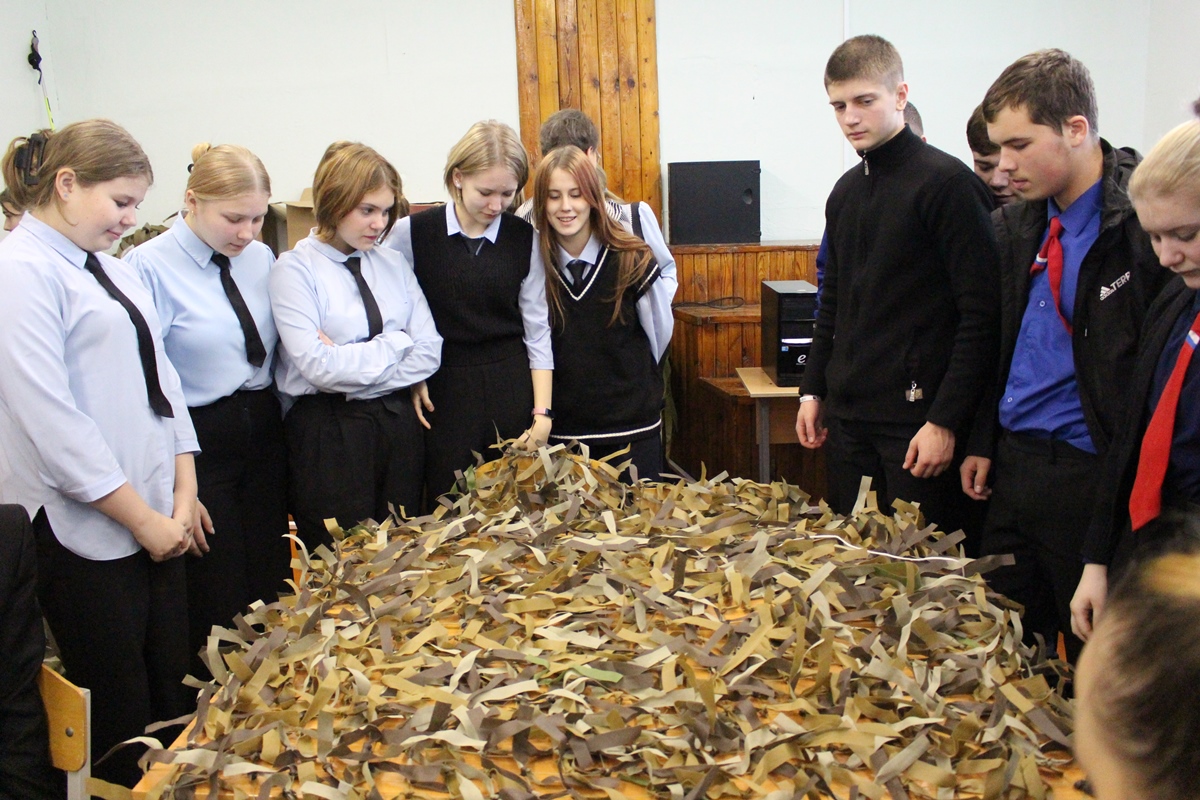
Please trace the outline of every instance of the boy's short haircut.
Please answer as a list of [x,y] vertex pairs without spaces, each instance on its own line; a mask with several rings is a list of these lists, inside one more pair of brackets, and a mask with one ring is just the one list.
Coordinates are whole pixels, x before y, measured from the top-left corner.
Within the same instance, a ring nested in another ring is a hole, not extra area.
[[832,83],[854,80],[865,80],[878,81],[894,91],[904,79],[902,60],[897,50],[890,42],[876,35],[861,35],[850,38],[837,47],[827,62],[824,78],[826,89]]
[[1073,116],[1081,115],[1086,118],[1093,135],[1098,135],[1098,107],[1094,85],[1088,69],[1079,61],[1060,49],[1045,49],[1024,56],[1005,69],[988,90],[982,104],[984,117],[987,122],[994,122],[1002,109],[1025,108],[1032,122],[1059,130]]
[[924,133],[923,120],[918,109],[912,102],[908,102],[905,107],[904,112],[904,117],[906,124],[908,124],[916,135],[920,137],[924,137]]
[[1000,151],[1000,146],[990,140],[987,130],[987,123],[984,117],[982,104],[975,108],[970,117],[966,129],[966,134],[970,150],[974,153],[985,156],[990,156]]
[[560,147],[572,145],[586,153],[599,146],[599,134],[593,122],[588,116],[578,109],[568,108],[554,113],[542,124],[539,134],[539,143],[542,154],[547,154]]

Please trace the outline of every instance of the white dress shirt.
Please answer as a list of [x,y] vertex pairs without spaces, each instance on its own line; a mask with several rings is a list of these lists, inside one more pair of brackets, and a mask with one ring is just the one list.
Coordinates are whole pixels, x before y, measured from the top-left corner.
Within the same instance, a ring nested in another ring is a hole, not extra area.
[[[669,346],[673,330],[673,317],[672,304],[678,284],[675,260],[666,244],[653,212],[646,203],[638,203],[643,237],[659,265],[660,275],[637,301],[637,312],[639,320],[648,338],[656,360],[661,361]],[[594,233],[578,258],[589,264],[584,273],[585,280],[589,277],[601,250],[601,246]],[[558,249],[559,271],[569,286],[572,281],[565,264],[574,259],[561,245]],[[632,233],[631,205],[620,206],[623,215],[618,220],[625,229]]]
[[153,335],[159,381],[174,413],[174,418],[159,417],[149,406],[136,332],[127,312],[84,267],[87,253],[30,213],[25,215],[19,228],[0,242],[0,502],[20,503],[33,515],[44,505],[58,541],[74,553],[93,560],[111,560],[131,555],[141,548],[130,531],[89,505],[128,483],[155,510],[169,516],[174,506],[175,455],[200,451],[177,374],[166,355],[154,301],[132,266],[104,254],[97,255],[110,280],[139,308]]
[[261,367],[254,367],[247,359],[243,329],[221,283],[219,266],[212,262],[213,249],[202,241],[180,215],[168,231],[132,249],[123,258],[135,267],[155,298],[167,355],[179,373],[189,407],[205,406],[240,390],[259,390],[272,384],[272,358],[278,339],[268,296],[268,277],[275,260],[269,246],[254,240],[237,256],[230,259],[230,273],[253,318],[268,356]]
[[[269,277],[270,298],[280,341],[276,371],[277,388],[290,398],[321,392],[345,394],[348,398],[363,400],[379,397],[429,378],[440,366],[442,338],[437,332],[429,307],[407,260],[398,252],[377,246],[368,252],[356,251],[349,256],[311,235],[280,256]],[[383,332],[371,339],[363,300],[355,279],[344,263],[351,256],[359,256],[362,273],[379,306],[383,323]],[[318,332],[322,332],[335,343],[331,347],[321,342]]]
[[[553,369],[553,356],[550,334],[548,306],[545,290],[545,274],[536,233],[534,235],[529,270],[521,285],[519,303],[524,329],[524,341],[528,355],[531,369]],[[382,245],[400,252],[410,264],[414,263],[411,232],[411,220],[406,217],[398,219]],[[452,203],[444,204],[448,236],[463,234]],[[495,244],[503,216],[498,216],[485,230],[482,237]]]

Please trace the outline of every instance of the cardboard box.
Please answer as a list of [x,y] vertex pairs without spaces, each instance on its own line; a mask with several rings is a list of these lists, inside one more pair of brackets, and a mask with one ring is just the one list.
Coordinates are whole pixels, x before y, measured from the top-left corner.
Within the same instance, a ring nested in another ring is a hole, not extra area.
[[306,188],[302,191],[300,199],[285,202],[286,216],[287,250],[291,249],[302,239],[308,236],[315,223],[311,188]]
[[[271,204],[262,231],[262,240],[269,245],[277,257],[282,253],[293,248],[302,239],[309,235],[315,223],[311,188],[304,188],[299,199]],[[410,214],[441,204],[439,203],[415,203],[411,205]]]

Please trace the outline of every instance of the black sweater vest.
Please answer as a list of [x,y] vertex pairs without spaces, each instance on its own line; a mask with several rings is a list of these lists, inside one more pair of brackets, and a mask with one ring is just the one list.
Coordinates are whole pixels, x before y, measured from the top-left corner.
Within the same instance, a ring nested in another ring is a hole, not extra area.
[[449,365],[490,363],[525,353],[523,320],[519,303],[521,284],[529,272],[533,240],[533,227],[509,213],[503,215],[495,244],[485,240],[477,255],[472,255],[460,237],[448,235],[444,206],[435,206],[410,217],[415,273],[428,303],[438,331],[443,338],[442,363]]
[[625,443],[652,435],[660,423],[664,389],[662,374],[636,312],[636,302],[659,275],[659,265],[652,263],[642,283],[626,290],[620,318],[610,326],[618,274],[618,254],[610,250],[588,277],[580,295],[575,295],[555,268],[550,279],[559,281],[562,315],[556,315],[551,329],[555,364],[554,391],[555,422],[552,438],[560,440],[578,439],[589,444]]

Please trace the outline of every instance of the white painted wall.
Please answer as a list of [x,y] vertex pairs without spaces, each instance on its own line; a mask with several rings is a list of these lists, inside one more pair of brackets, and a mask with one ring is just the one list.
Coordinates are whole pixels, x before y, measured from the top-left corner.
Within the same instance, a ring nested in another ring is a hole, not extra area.
[[736,5],[720,0],[657,0],[663,164],[696,160],[760,159],[763,167],[762,238],[770,240],[818,237],[823,228],[824,197],[853,160],[827,104],[822,82],[825,61],[844,36],[875,32],[895,43],[904,59],[911,100],[920,108],[929,142],[967,161],[965,126],[969,114],[1004,67],[1025,53],[1045,47],[1061,47],[1083,61],[1091,70],[1099,97],[1101,134],[1114,143],[1146,150],[1170,127],[1188,118],[1190,101],[1200,94],[1200,4],[1192,0],[1007,0],[987,18],[982,4],[948,0],[750,0]]
[[42,97],[37,81],[38,74],[30,66],[26,59],[29,51],[31,32],[36,29],[43,40],[42,49],[44,55],[44,38],[47,32],[46,2],[42,0],[22,0],[22,2],[0,2],[0,123],[3,127],[0,152],[17,133],[27,134],[47,124]]
[[[406,193],[414,202],[445,199],[440,175],[448,150],[475,120],[495,118],[518,127],[514,6],[509,0],[210,0],[190,4],[165,0],[4,0],[0,6],[5,61],[28,36],[27,17],[48,16],[46,31],[39,27],[44,53],[56,75],[55,116],[59,124],[95,116],[111,117],[130,130],[150,155],[157,179],[142,207],[141,220],[158,221],[180,206],[193,144],[202,141],[239,143],[258,154],[271,174],[275,200],[294,199],[306,187],[327,144],[338,139],[362,140],[393,161],[404,177]],[[36,116],[8,116],[9,82],[21,72],[7,64],[0,68],[5,113],[0,118],[0,138],[5,142],[36,124]]]
[[[184,186],[190,146],[199,141],[242,143],[261,155],[273,178],[275,200],[295,198],[308,183],[324,146],[339,137],[365,141],[391,158],[404,175],[407,194],[416,202],[442,199],[441,170],[447,150],[473,121],[488,117],[518,125],[514,12],[511,0],[215,0],[187,4],[165,0],[2,0],[0,9],[0,145],[46,123],[35,74],[25,62],[30,30],[38,29],[57,123],[104,115],[126,125],[149,151],[158,181],[143,205],[142,220],[159,220],[176,209]],[[1147,149],[1161,134],[1190,115],[1190,102],[1200,91],[1200,4],[1193,0],[1005,0],[1002,17],[984,18],[981,4],[939,0],[657,0],[662,170],[670,161],[758,159],[762,162],[762,230],[767,240],[816,238],[822,230],[824,198],[850,160],[821,85],[824,62],[845,34],[880,33],[898,46],[931,143],[966,159],[965,120],[996,75],[1012,60],[1038,47],[1062,46],[1090,66],[1100,96],[1102,134],[1115,143]]]

